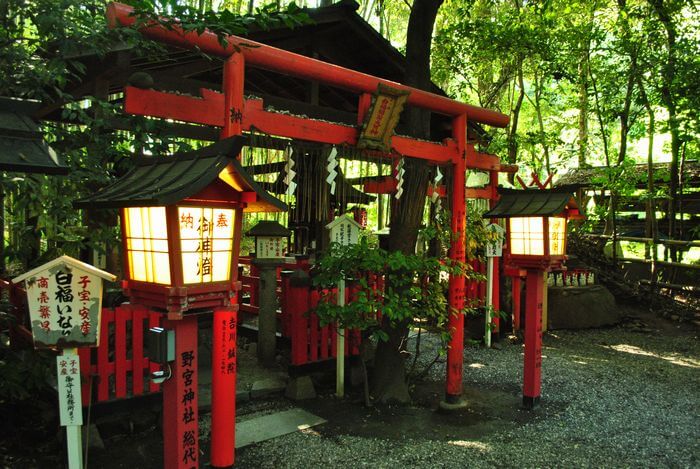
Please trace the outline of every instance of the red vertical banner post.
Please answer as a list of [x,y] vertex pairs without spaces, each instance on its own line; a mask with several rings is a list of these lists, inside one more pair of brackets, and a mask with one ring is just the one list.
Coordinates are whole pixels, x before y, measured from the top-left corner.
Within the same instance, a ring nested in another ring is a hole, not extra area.
[[235,434],[237,355],[236,341],[237,327],[237,313],[233,307],[220,307],[215,309],[213,320],[212,357],[212,410],[211,433],[211,467],[231,467],[234,461]]
[[[449,279],[448,307],[449,311],[448,329],[451,335],[447,358],[446,394],[444,403],[447,407],[461,404],[463,367],[464,313],[463,315],[464,304],[465,276],[452,274]],[[466,129],[467,119],[465,113],[453,119],[453,137],[457,143],[459,154],[453,164],[452,216],[451,227],[454,238],[449,254],[452,261],[466,262],[465,243],[466,214],[465,191],[466,149]]]
[[197,316],[189,315],[180,320],[164,320],[164,328],[174,330],[175,338],[175,360],[170,364],[171,370],[171,377],[163,383],[163,427],[164,449],[164,468],[190,469],[199,467],[198,419],[197,338],[198,333]]
[[[235,307],[221,307],[214,310],[212,332],[213,336],[212,353],[212,396],[211,413],[212,419],[210,449],[211,457],[211,466],[216,468],[233,466],[235,456],[235,413],[236,409],[235,392],[237,364],[236,349],[237,315]],[[224,109],[224,126],[220,137],[225,138],[242,133],[244,93],[244,59],[241,53],[234,53],[224,62],[223,73]],[[234,235],[239,240],[242,227],[242,211],[237,209]],[[239,243],[234,240],[234,249],[238,249]],[[232,265],[232,275],[237,267]],[[253,300],[251,291],[251,306]]]
[[523,406],[530,410],[539,404],[541,389],[542,337],[542,312],[544,271],[539,269],[528,269],[526,280],[526,300],[525,333],[524,372],[523,395]]

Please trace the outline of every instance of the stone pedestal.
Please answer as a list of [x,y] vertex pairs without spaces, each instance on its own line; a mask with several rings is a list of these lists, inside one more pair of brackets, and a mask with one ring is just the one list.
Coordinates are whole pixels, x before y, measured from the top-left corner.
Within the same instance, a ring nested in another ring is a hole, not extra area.
[[283,264],[283,259],[254,259],[251,263],[259,269],[259,293],[258,336],[257,355],[260,364],[266,367],[271,367],[275,366],[275,362],[277,322],[277,297],[276,293],[277,283],[277,268]]

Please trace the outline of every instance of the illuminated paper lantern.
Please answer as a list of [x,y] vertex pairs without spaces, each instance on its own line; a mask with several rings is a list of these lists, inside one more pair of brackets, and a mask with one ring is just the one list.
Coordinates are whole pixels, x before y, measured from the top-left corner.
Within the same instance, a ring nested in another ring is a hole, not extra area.
[[125,272],[124,289],[133,302],[167,310],[171,319],[178,319],[184,311],[229,305],[237,286],[237,267],[243,212],[286,211],[286,205],[262,190],[236,159],[246,139],[236,136],[218,142],[201,150],[167,157],[138,159],[136,168],[112,185],[77,203],[78,207],[120,207]]

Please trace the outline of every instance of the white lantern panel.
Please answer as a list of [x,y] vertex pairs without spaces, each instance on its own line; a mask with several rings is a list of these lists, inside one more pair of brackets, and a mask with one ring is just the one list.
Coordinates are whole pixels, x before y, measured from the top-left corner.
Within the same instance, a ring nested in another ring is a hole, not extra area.
[[566,237],[565,239],[566,229],[566,222],[565,218],[559,217],[551,217],[548,219],[549,227],[549,245],[550,255],[564,255],[565,251]]
[[256,236],[256,258],[260,259],[273,258],[282,258],[286,249],[286,238],[280,237]]
[[228,281],[230,277],[231,254],[234,222],[234,211],[230,209],[222,209],[206,207],[178,207],[178,214],[182,255],[183,283],[188,284]]
[[510,246],[511,254],[516,255],[544,255],[544,226],[542,217],[515,217],[510,219]]
[[168,251],[167,227],[165,207],[132,207],[124,209],[126,233],[127,255],[130,279],[152,283],[170,284],[170,271]]

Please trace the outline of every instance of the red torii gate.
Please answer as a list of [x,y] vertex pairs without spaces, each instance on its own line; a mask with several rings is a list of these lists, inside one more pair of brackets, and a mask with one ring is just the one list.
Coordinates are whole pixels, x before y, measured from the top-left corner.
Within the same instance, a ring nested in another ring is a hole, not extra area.
[[[356,145],[359,133],[356,127],[266,111],[261,99],[244,99],[245,66],[248,65],[337,87],[359,94],[358,123],[362,122],[370,106],[371,96],[380,84],[409,92],[407,104],[452,117],[452,137],[440,143],[429,142],[400,136],[392,137],[392,148],[401,155],[423,159],[433,164],[450,164],[454,165],[451,230],[457,234],[450,250],[450,259],[465,262],[465,172],[467,168],[487,170],[492,176],[502,169],[496,156],[477,152],[472,144],[467,143],[467,120],[497,127],[505,127],[510,119],[506,115],[460,102],[441,96],[235,36],[226,36],[226,46],[222,45],[217,35],[209,31],[198,34],[175,27],[170,29],[158,24],[147,24],[140,27],[141,32],[152,39],[187,49],[197,48],[203,52],[225,58],[222,93],[202,89],[200,98],[129,87],[125,89],[125,112],[222,127],[221,138],[239,135],[254,128],[272,135],[321,143]],[[230,435],[235,428],[235,402],[226,394],[231,387],[230,377],[217,375],[217,369],[212,369],[212,406],[211,463],[215,468],[233,465],[234,442]],[[446,403],[459,403],[462,387],[464,315],[452,314],[448,324],[452,336],[447,356]],[[137,22],[132,6],[111,2],[107,8],[107,17],[110,27],[131,26]],[[465,277],[453,274],[449,281],[448,303],[451,310],[463,310],[465,298]]]

